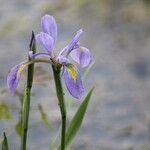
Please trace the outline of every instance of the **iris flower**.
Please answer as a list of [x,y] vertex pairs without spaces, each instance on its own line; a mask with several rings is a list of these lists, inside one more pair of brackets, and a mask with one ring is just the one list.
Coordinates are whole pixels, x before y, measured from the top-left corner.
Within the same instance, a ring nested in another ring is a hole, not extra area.
[[[29,52],[29,57],[32,59],[36,59],[36,57],[41,57],[45,56],[49,58],[52,62],[53,63],[63,66],[62,76],[66,86],[70,94],[74,97],[78,99],[82,98],[81,97],[84,93],[84,87],[81,78],[81,76],[76,66],[71,63],[71,59],[76,62],[79,66],[83,68],[86,67],[91,64],[92,60],[92,56],[90,52],[87,48],[80,46],[79,39],[83,32],[81,28],[72,39],[70,43],[60,51],[60,53],[56,56],[55,57],[54,51],[54,47],[56,43],[57,37],[57,25],[55,20],[53,16],[47,15],[46,15],[41,18],[41,26],[42,32],[36,35],[36,40],[46,51],[41,53],[37,53],[33,54],[32,52]],[[26,66],[25,63],[20,63],[20,64],[13,67],[8,75],[7,80],[7,84],[9,89],[11,93],[15,93],[18,84],[25,66]]]

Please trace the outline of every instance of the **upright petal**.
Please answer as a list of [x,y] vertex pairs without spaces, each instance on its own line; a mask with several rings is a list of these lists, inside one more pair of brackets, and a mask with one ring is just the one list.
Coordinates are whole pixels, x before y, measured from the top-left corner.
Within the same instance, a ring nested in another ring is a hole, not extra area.
[[53,48],[54,50],[54,41],[52,37],[48,34],[43,32],[41,32],[41,33],[36,35],[36,41],[44,47],[51,56],[52,53]]
[[79,39],[81,35],[83,32],[83,30],[81,29],[78,31],[77,32],[75,36],[74,36],[72,40],[68,46],[69,52],[70,52],[74,49],[78,47],[79,43]]
[[65,67],[63,74],[63,78],[65,82],[65,84],[70,94],[74,97],[78,99],[82,98],[81,97],[84,93],[84,89],[81,79],[81,77],[78,71],[77,79],[75,80],[73,79]]
[[75,35],[70,43],[64,48],[63,48],[59,54],[60,55],[66,55],[64,54],[68,55],[73,49],[75,49],[79,48],[80,42],[79,44],[79,39],[81,35],[83,32],[83,30],[81,29],[78,31],[77,31],[76,35]]
[[57,25],[55,20],[53,16],[47,15],[46,15],[42,17],[41,20],[41,25],[42,31],[50,35],[54,40],[54,42],[56,42],[57,36]]
[[14,94],[16,90],[17,87],[22,75],[23,71],[26,66],[26,65],[22,63],[23,64],[19,64],[13,67],[10,71],[10,72],[7,77],[7,85],[10,92],[10,93]]
[[83,47],[80,47],[80,48],[72,50],[70,54],[70,55],[74,61],[76,61],[81,67],[85,67],[89,65],[92,61],[92,56],[90,52],[87,48]]

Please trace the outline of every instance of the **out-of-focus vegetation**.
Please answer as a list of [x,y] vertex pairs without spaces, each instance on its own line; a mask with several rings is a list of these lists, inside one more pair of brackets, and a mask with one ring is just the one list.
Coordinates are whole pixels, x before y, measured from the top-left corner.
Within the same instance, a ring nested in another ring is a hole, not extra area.
[[3,119],[11,119],[12,117],[12,115],[9,109],[9,108],[8,104],[4,103],[0,103],[0,120]]
[[44,124],[46,127],[50,127],[50,124],[48,116],[45,112],[41,104],[39,104],[38,107],[39,113],[40,111],[41,120]]
[[150,145],[144,145],[142,146],[137,150],[150,150]]

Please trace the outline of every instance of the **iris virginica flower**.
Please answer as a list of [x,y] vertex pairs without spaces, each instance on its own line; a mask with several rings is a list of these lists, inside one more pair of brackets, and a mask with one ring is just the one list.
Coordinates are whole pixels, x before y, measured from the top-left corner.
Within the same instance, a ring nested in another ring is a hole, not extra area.
[[[80,99],[84,92],[84,88],[82,83],[81,76],[77,68],[72,64],[71,63],[69,58],[67,57],[69,56],[81,67],[83,68],[91,64],[92,60],[92,56],[90,52],[87,48],[83,47],[80,46],[79,39],[79,38],[83,32],[81,28],[76,34],[71,41],[66,47],[61,50],[57,57],[54,54],[54,48],[57,38],[57,25],[55,20],[53,16],[47,15],[46,15],[41,18],[41,24],[42,32],[36,35],[36,41],[42,46],[43,46],[46,51],[46,52],[39,53],[33,54],[30,50],[29,54],[29,58],[36,59],[36,57],[47,56],[53,62],[51,63],[57,64],[63,66],[63,70],[62,75],[66,86],[70,94],[74,97],[78,99]],[[25,66],[26,66],[25,63],[20,63],[22,64],[17,65],[11,69],[10,73],[8,75],[7,80],[7,84],[9,89],[11,93],[15,93],[18,84]]]

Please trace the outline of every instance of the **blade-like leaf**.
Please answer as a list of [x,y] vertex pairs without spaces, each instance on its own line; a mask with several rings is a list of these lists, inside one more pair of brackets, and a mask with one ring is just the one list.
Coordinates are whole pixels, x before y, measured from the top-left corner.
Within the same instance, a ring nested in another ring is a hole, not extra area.
[[87,109],[88,104],[92,94],[93,90],[93,88],[92,88],[87,95],[84,100],[81,104],[73,118],[67,130],[66,135],[66,140],[65,144],[67,149],[67,145],[68,147],[79,130],[81,126],[85,113]]
[[4,131],[4,136],[3,134],[4,138],[2,144],[2,150],[8,150],[8,143],[7,138],[5,133]]

